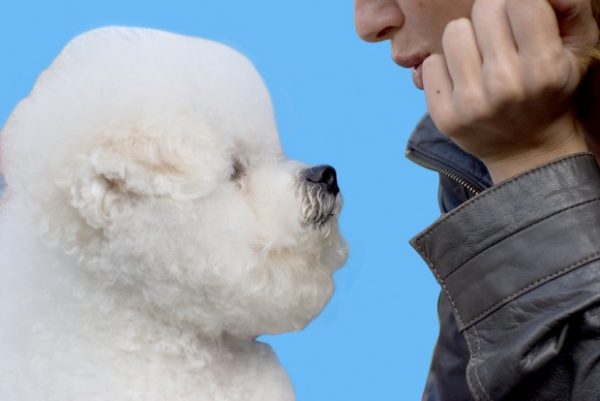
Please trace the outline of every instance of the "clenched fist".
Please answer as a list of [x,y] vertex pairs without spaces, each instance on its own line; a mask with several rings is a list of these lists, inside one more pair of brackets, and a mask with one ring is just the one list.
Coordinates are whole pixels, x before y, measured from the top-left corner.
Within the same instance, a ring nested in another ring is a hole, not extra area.
[[598,41],[598,27],[593,16],[590,0],[476,0],[473,6],[471,17],[454,20],[447,25],[442,38],[443,54],[433,54],[423,63],[423,77],[428,109],[438,128],[465,150],[480,158],[487,166],[495,183],[499,182],[523,171],[561,156],[586,150],[583,133],[575,116],[573,105],[573,95],[587,69],[587,57]]

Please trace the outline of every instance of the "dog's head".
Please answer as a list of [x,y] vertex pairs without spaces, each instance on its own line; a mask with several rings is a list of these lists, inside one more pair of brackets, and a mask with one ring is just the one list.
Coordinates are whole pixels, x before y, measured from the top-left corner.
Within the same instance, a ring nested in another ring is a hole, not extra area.
[[25,202],[39,212],[40,225],[46,227],[45,237],[54,240],[59,249],[67,251],[73,269],[83,272],[108,291],[123,294],[143,309],[215,334],[225,331],[235,335],[253,335],[300,329],[321,310],[333,291],[332,272],[345,262],[347,251],[336,224],[341,202],[335,170],[328,166],[308,166],[286,159],[280,148],[268,92],[252,65],[238,53],[213,42],[142,29],[109,28],[90,32],[72,42],[37,83],[31,97],[20,104],[6,125],[7,178],[11,200]]

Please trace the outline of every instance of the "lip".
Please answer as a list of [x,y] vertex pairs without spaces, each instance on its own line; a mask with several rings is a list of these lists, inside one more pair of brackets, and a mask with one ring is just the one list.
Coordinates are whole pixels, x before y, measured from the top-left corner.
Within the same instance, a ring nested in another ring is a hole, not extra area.
[[402,67],[407,68],[414,68],[422,64],[425,59],[430,55],[428,54],[421,54],[415,55],[403,56],[394,52],[392,58],[394,62]]

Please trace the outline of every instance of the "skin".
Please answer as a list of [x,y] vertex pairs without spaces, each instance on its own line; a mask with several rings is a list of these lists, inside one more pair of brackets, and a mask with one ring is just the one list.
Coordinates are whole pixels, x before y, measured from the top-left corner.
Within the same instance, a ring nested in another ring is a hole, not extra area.
[[422,59],[422,77],[428,110],[439,129],[461,147],[479,158],[486,164],[495,183],[505,180],[522,172],[563,156],[587,150],[584,128],[575,113],[574,94],[586,72],[588,55],[598,41],[598,31],[589,0],[355,0],[355,23],[358,35],[368,42],[390,40],[393,60],[408,69]]
[[418,55],[426,56],[428,54],[442,52],[441,38],[445,27],[449,21],[469,15],[474,0],[355,0],[355,25],[357,32],[362,39],[368,42],[375,42],[390,40],[392,49],[392,57],[396,62]]

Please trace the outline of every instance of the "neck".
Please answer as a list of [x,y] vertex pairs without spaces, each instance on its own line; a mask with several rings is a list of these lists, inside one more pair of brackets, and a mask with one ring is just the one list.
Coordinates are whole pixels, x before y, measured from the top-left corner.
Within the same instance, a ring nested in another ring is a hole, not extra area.
[[600,159],[600,68],[600,64],[591,65],[576,94],[575,103],[578,119],[585,132],[586,143],[590,151],[596,155],[597,159]]

